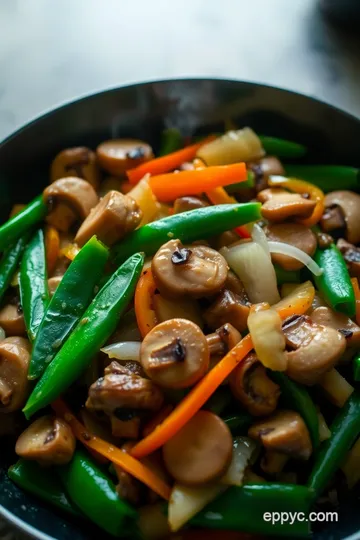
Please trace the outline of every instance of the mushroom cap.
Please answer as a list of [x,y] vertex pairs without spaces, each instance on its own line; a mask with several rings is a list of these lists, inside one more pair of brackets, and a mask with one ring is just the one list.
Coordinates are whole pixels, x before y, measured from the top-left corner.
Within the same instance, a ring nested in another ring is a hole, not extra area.
[[11,412],[20,409],[25,402],[30,392],[30,385],[27,377],[31,346],[27,339],[20,337],[8,337],[0,342],[0,412]]
[[[266,200],[263,204],[261,211],[264,218],[273,223],[279,223],[291,218],[309,218],[312,214],[316,205],[315,201],[303,198],[300,194],[285,192],[282,189],[281,192],[273,193],[271,197]],[[260,192],[258,199],[261,200],[259,196],[264,192]],[[271,190],[263,190],[267,192]]]
[[165,296],[176,298],[180,296],[187,295],[195,297],[199,297],[213,295],[222,289],[227,278],[228,268],[227,262],[221,254],[215,250],[207,246],[201,245],[194,245],[187,247],[183,246],[180,240],[171,240],[162,246],[157,252],[153,258],[151,267],[156,284],[161,293]]
[[360,345],[360,327],[351,319],[344,314],[335,312],[326,306],[318,306],[311,314],[312,321],[320,325],[330,327],[338,331],[344,335],[348,347],[354,347],[358,348]]
[[161,386],[171,388],[186,388],[196,383],[206,372],[209,366],[210,355],[207,340],[200,328],[192,322],[186,319],[171,319],[159,324],[148,333],[142,342],[140,356],[143,368],[148,377]]
[[145,142],[137,139],[112,139],[103,142],[97,147],[96,151],[99,163],[108,173],[115,175],[121,175],[127,170],[138,166],[154,157],[151,146]]
[[76,442],[75,438],[69,425],[63,420],[50,415],[39,418],[32,423],[19,437],[16,444],[15,450],[18,455],[25,458],[38,461],[42,464],[55,465],[60,465],[68,463],[72,458],[75,450]]
[[86,147],[72,147],[64,150],[57,154],[52,163],[50,177],[51,175],[51,182],[69,176],[82,178],[89,182],[96,190],[99,186],[100,182],[100,171],[98,166],[95,152]]
[[[298,223],[283,223],[279,224],[270,224],[265,231],[268,239],[272,241],[283,242],[294,246],[311,256],[314,254],[317,246],[317,241],[315,235],[310,228]],[[271,254],[272,262],[278,264],[283,268],[290,271],[302,269],[304,264],[291,257],[280,254]]]
[[338,205],[342,210],[346,224],[347,230],[346,238],[350,243],[355,244],[360,243],[360,225],[359,221],[360,211],[360,195],[354,192],[345,190],[341,190],[337,191],[333,191],[325,196],[325,207],[329,207],[333,205]]
[[45,202],[53,201],[65,203],[77,212],[81,219],[85,219],[89,215],[90,211],[98,202],[98,197],[94,189],[89,182],[77,177],[66,177],[57,180],[45,188],[43,195]]

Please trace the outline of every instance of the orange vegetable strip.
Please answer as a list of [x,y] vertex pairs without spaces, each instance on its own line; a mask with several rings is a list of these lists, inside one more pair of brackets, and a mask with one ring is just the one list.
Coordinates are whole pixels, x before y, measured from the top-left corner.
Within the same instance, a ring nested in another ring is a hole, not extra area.
[[158,322],[155,312],[152,306],[153,298],[156,289],[156,285],[150,268],[146,268],[142,273],[136,287],[134,301],[135,312],[137,323],[140,333],[143,338],[155,327]]
[[98,437],[91,434],[79,420],[75,417],[61,398],[52,403],[52,407],[56,414],[63,418],[70,426],[76,438],[89,449],[95,451],[145,484],[163,498],[169,501],[170,493],[170,487],[151,470],[143,464],[122,450],[114,446]]
[[[226,378],[253,348],[252,340],[249,333],[232,349],[227,354],[216,366],[207,373],[204,377],[189,393],[156,429],[132,448],[131,455],[139,459],[155,451],[175,435],[196,413],[210,397]],[[308,309],[309,302],[303,296],[298,300],[293,298],[291,305],[293,309],[292,313],[302,314]],[[282,318],[287,318],[290,306],[286,304],[279,309],[279,313]],[[315,288],[309,288],[309,299],[314,289]]]
[[67,258],[72,261],[79,252],[80,250],[80,248],[75,244],[70,243],[65,246],[65,247],[61,249],[59,254],[66,257]]
[[153,176],[163,174],[178,168],[182,163],[193,160],[199,148],[205,144],[215,139],[217,136],[211,135],[202,141],[171,153],[154,159],[142,164],[135,168],[128,170],[127,173],[128,178],[131,184],[135,184],[142,179],[145,174],[149,173]]
[[358,281],[358,279],[354,277],[355,278],[351,278],[351,283],[352,283],[355,295],[356,305],[356,322],[359,326],[360,324],[360,289]]
[[231,184],[235,182],[245,181],[247,176],[245,163],[237,163],[230,165],[216,166],[199,169],[183,171],[150,177],[149,184],[154,194],[160,201],[167,202],[172,201],[181,196],[198,194],[203,192],[207,192],[214,188]]
[[60,238],[57,229],[51,226],[47,226],[45,229],[45,249],[46,257],[47,269],[49,276],[53,272],[59,255],[60,247]]
[[273,187],[284,187],[296,193],[310,195],[310,199],[316,202],[316,205],[312,214],[309,218],[296,220],[300,223],[308,227],[315,225],[320,219],[324,211],[324,200],[325,196],[322,190],[321,190],[316,186],[308,182],[294,178],[287,178],[280,176],[270,176],[268,183]]
[[145,437],[147,436],[153,431],[157,428],[157,426],[161,424],[173,410],[173,405],[169,404],[163,407],[145,426],[143,430],[143,436]]

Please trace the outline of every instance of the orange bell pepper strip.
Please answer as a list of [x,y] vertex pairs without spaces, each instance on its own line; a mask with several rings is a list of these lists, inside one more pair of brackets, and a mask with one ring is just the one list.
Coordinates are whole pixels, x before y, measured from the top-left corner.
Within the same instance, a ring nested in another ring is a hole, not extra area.
[[152,190],[157,199],[164,202],[172,201],[179,197],[207,192],[214,188],[231,184],[235,182],[245,181],[247,178],[246,167],[244,163],[237,163],[230,165],[214,166],[205,168],[183,171],[150,177],[149,183]]
[[355,278],[351,278],[351,283],[352,283],[355,295],[356,305],[356,314],[355,318],[358,325],[360,325],[360,289],[358,281],[358,279],[354,277]]
[[75,437],[85,446],[101,455],[133,476],[146,485],[164,499],[169,501],[171,488],[151,470],[142,463],[135,459],[127,453],[96,436],[91,434],[79,420],[75,417],[62,399],[58,399],[52,403],[52,408],[56,414],[64,419],[70,426]]
[[[134,446],[130,452],[131,455],[139,459],[153,452],[162,446],[178,432],[199,410],[226,378],[245,357],[252,350],[253,346],[251,335],[247,334],[235,347],[231,349],[219,363],[207,373],[204,377],[187,395],[156,429]],[[273,306],[279,313],[283,320],[289,316],[289,310],[291,310],[290,315],[295,314],[304,314],[311,305],[315,292],[314,287],[308,282],[306,282],[306,287],[298,286],[298,297],[293,293],[287,302],[277,304]]]
[[300,223],[308,227],[311,227],[317,223],[322,217],[324,210],[324,200],[325,196],[322,190],[321,190],[316,186],[308,182],[294,178],[288,178],[280,176],[270,176],[268,182],[269,186],[274,187],[282,187],[299,194],[308,194],[311,200],[315,201],[316,205],[312,214],[309,218],[296,220]]
[[70,243],[61,249],[59,254],[66,257],[67,258],[72,261],[79,252],[80,250],[80,248],[75,244]]
[[142,338],[144,338],[158,323],[155,311],[152,306],[154,293],[156,289],[156,285],[150,268],[146,268],[142,273],[136,287],[134,299],[134,305],[137,324]]
[[57,229],[51,226],[47,226],[45,229],[45,251],[46,257],[47,269],[49,276],[53,272],[59,255],[60,247],[60,238]]
[[202,141],[171,153],[154,159],[142,164],[135,168],[128,170],[126,173],[131,184],[135,184],[141,180],[147,172],[153,176],[160,175],[172,171],[177,168],[183,163],[188,161],[192,161],[200,147],[216,138],[216,135],[211,135]]

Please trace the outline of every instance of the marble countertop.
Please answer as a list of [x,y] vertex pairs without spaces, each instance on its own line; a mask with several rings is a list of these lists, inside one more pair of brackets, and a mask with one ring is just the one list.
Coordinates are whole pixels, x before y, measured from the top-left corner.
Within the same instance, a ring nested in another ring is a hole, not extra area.
[[154,0],[101,0],[1,0],[0,8],[0,140],[27,121],[46,110],[83,94],[129,82],[159,78],[186,76],[219,76],[263,82],[287,88],[320,98],[360,116],[360,40],[338,31],[323,19],[316,0]]

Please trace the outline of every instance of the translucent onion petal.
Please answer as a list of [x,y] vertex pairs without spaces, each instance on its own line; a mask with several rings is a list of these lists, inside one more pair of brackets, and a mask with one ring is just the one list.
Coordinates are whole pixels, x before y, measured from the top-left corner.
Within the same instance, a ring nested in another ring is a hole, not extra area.
[[319,276],[324,272],[313,259],[307,254],[303,251],[296,247],[286,243],[270,241],[269,240],[268,245],[270,253],[282,254],[293,258],[299,261],[305,265],[315,276]]
[[256,224],[254,224],[252,232],[252,237],[253,241],[261,246],[268,255],[270,258],[270,253],[267,238],[263,230],[260,225]]
[[120,360],[130,360],[140,362],[140,348],[141,344],[138,342],[129,342],[119,342],[111,344],[101,349],[101,351],[108,355],[110,358],[114,358]]
[[221,484],[241,486],[243,482],[245,471],[252,457],[257,449],[257,444],[251,439],[247,437],[240,437],[242,436],[234,438],[233,443],[233,451],[231,463],[225,474],[220,480]]

